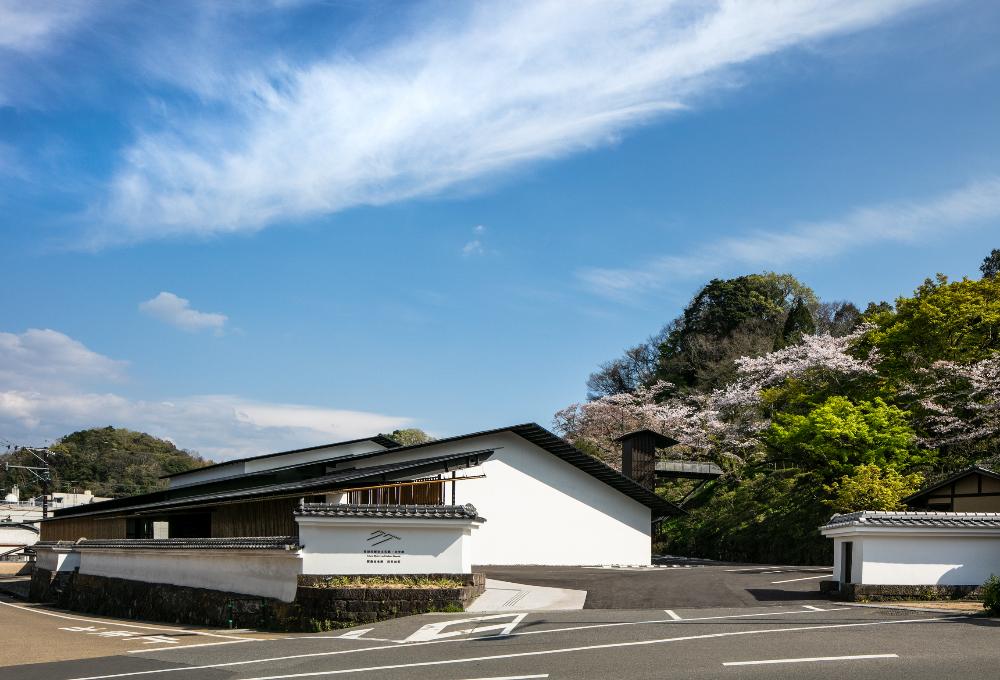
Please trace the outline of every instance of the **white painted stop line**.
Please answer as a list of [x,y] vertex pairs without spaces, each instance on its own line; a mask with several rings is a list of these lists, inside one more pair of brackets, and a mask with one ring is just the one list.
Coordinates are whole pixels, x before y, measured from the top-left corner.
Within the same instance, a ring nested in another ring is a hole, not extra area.
[[722,666],[744,666],[755,665],[778,664],[803,663],[808,662],[824,662],[875,659],[898,658],[898,654],[873,654],[871,655],[858,655],[844,656],[777,659],[744,661],[728,662],[724,662]]

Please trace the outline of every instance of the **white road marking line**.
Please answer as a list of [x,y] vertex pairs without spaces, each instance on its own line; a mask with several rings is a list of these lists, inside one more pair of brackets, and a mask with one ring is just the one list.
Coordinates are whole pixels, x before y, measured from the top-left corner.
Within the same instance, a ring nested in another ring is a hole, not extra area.
[[34,608],[17,605],[0,600],[0,605],[6,606],[32,613],[44,615],[57,618],[94,623],[98,623],[107,624],[112,623],[116,626],[149,630],[183,633],[205,636],[243,640],[244,639],[236,636],[211,633],[192,630],[171,628],[160,626],[149,626],[113,621],[93,619],[58,614]]
[[366,634],[370,632],[375,629],[361,629],[357,630],[351,631],[335,637],[339,639],[357,639]]
[[779,584],[791,582],[829,578],[832,574],[832,572],[827,573],[815,576],[804,577],[791,579],[781,580],[770,582],[773,584]]
[[787,628],[780,628],[752,631],[736,631],[650,640],[603,644],[476,657],[364,667],[290,674],[252,677],[244,680],[286,680],[290,678],[314,677],[388,670],[473,663],[505,659],[552,655],[597,650],[651,645],[682,641],[775,633],[788,633],[818,630],[946,620],[969,617],[961,616],[919,619],[824,625]]
[[678,620],[676,621],[682,620],[680,616],[676,614],[673,610],[666,609],[665,612],[672,620]]
[[[462,635],[492,631],[500,631],[495,635],[500,636],[508,635],[525,617],[526,613],[503,614],[491,615],[464,619],[443,621],[425,625],[405,639],[404,642],[421,642],[453,637]],[[443,632],[445,628],[459,624],[473,624],[497,620],[506,619],[502,622],[485,625],[475,625],[471,627]]]
[[802,607],[809,610],[818,612],[827,611],[819,607],[814,606],[810,605],[805,605]]
[[471,679],[472,680],[527,680],[548,678],[550,674],[539,674],[537,675],[529,675],[509,676],[485,678]]
[[826,571],[832,571],[828,568],[810,567],[801,567],[793,565],[786,565],[784,566],[774,565],[772,566],[762,566],[726,569],[722,571],[729,572],[736,572],[755,571],[759,573],[766,573],[769,571],[780,570],[784,569],[789,571],[810,572],[819,569]]
[[246,639],[219,641],[221,642],[203,643],[165,647],[130,650],[126,653],[134,654],[138,653],[155,652],[170,650],[183,650],[200,647],[227,645],[249,642],[260,641],[253,639],[247,638]]
[[[448,638],[448,639],[402,644],[398,641],[390,641],[396,644],[326,652],[318,652],[287,656],[229,662],[199,666],[192,666],[129,672],[108,675],[74,678],[69,680],[104,680],[112,678],[136,676],[192,670],[200,670],[306,658],[322,657],[392,649],[407,649],[412,647],[465,641],[464,638]],[[681,622],[668,619],[618,622],[603,624],[593,624],[553,629],[513,632],[508,637],[515,637],[601,628],[653,624],[670,624],[681,625],[686,623],[712,620],[815,613],[802,610],[769,612],[749,614],[713,616],[685,619]],[[332,639],[334,636],[312,636],[293,639]],[[823,610],[829,612],[849,610],[850,606]],[[493,636],[486,636],[477,640],[487,639]],[[945,618],[966,618],[961,616]]]
[[728,662],[724,662],[722,666],[738,666],[799,663],[812,662],[820,662],[839,661],[873,659],[899,658],[897,654],[874,654],[870,655],[859,655],[845,656],[778,659],[746,661]]

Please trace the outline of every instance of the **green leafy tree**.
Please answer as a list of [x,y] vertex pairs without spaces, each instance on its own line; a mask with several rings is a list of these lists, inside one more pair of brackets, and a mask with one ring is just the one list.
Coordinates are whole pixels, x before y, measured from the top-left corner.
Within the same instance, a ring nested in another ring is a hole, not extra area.
[[851,473],[856,465],[871,463],[884,467],[892,465],[906,467],[923,462],[926,456],[918,450],[916,436],[907,420],[908,412],[886,403],[881,398],[855,403],[845,397],[832,396],[803,415],[779,413],[765,434],[765,441],[773,451],[773,459],[811,472],[821,479],[831,479]]
[[918,490],[924,479],[923,475],[916,473],[906,475],[902,474],[894,467],[883,468],[873,464],[861,464],[849,475],[845,475],[825,489],[831,498],[827,503],[837,512],[845,513],[864,510],[888,511],[904,509],[900,501]]
[[829,564],[832,559],[832,543],[818,532],[818,528],[829,518],[830,512],[823,502],[817,486],[809,476],[795,471],[767,471],[752,472],[740,480],[725,478],[716,483],[709,501],[697,507],[691,507],[686,515],[672,519],[664,524],[658,549],[671,554],[681,554],[731,561],[804,564]]
[[984,260],[980,267],[980,270],[984,278],[996,278],[1000,272],[1000,249],[993,249],[989,255]]
[[421,429],[417,428],[407,428],[405,429],[397,429],[387,436],[404,446],[408,446],[433,441],[433,438]]
[[[64,436],[49,448],[53,455],[49,457],[54,491],[77,491],[90,490],[96,495],[113,497],[139,494],[165,487],[162,475],[181,472],[206,465],[207,461],[196,455],[179,449],[171,442],[140,432],[119,428],[107,427],[83,430]],[[26,494],[37,494],[42,491],[36,482],[23,476],[16,477],[16,469],[6,473],[0,467],[0,486],[9,486],[17,482]],[[0,463],[7,461],[25,464],[25,454],[12,453],[1,457]]]
[[967,279],[951,282],[942,274],[934,280],[927,279],[910,298],[898,298],[895,311],[876,312],[870,318],[876,325],[865,342],[865,347],[875,347],[881,355],[884,371],[895,377],[911,374],[914,369],[924,368],[940,360],[971,362],[988,358],[1000,350],[1000,278]]
[[735,359],[744,356],[759,356],[773,349],[774,342],[796,300],[808,306],[818,305],[814,292],[789,274],[766,273],[742,276],[727,280],[713,279],[698,292],[678,319],[673,322],[659,348],[659,378],[685,388],[706,390],[723,385],[735,376]]
[[816,333],[816,325],[812,313],[806,303],[801,297],[796,297],[787,315],[780,334],[776,339],[774,349],[780,349],[800,343],[804,335]]

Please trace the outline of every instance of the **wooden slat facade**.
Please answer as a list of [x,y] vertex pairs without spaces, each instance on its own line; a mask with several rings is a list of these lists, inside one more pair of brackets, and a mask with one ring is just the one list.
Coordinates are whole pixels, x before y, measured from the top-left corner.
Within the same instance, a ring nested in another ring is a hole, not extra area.
[[226,505],[215,508],[212,513],[211,527],[212,537],[225,537],[298,536],[298,528],[293,513],[299,502],[298,498],[285,498]]
[[75,541],[80,538],[97,539],[121,539],[126,538],[126,521],[124,517],[101,518],[97,517],[83,517],[75,518],[71,517],[63,519],[54,519],[41,522],[39,541]]

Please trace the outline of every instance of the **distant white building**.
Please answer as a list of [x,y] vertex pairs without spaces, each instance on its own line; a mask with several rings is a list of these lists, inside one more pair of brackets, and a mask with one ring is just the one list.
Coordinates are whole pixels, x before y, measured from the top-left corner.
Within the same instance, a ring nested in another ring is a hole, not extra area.
[[[25,500],[20,500],[20,489],[14,485],[5,495],[0,507],[0,560],[6,554],[34,544],[39,540],[39,524],[43,516],[43,497],[38,497]],[[50,514],[59,509],[79,506],[109,500],[110,498],[94,496],[90,490],[86,490],[82,493],[70,493],[56,492],[48,496]]]

